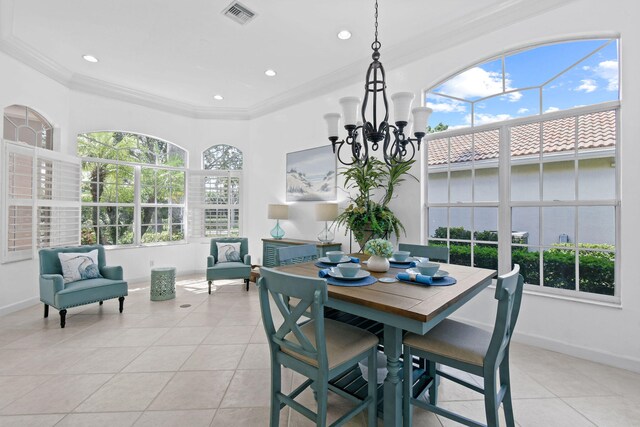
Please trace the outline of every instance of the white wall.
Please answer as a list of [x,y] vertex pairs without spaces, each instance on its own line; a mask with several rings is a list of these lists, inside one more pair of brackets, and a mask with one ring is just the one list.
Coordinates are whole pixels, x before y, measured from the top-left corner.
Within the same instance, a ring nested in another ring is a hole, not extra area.
[[[497,31],[406,66],[386,70],[389,92],[411,90],[419,97],[422,90],[462,68],[503,51],[539,42],[574,37],[619,33],[622,38],[622,68],[621,153],[622,235],[618,259],[622,266],[620,282],[622,307],[611,307],[528,294],[524,300],[516,338],[551,348],[640,371],[640,341],[631,336],[640,327],[640,288],[637,284],[640,267],[635,261],[640,232],[636,219],[640,216],[640,194],[635,187],[640,180],[640,169],[634,165],[640,153],[640,144],[635,140],[640,132],[638,118],[640,114],[639,81],[634,78],[640,65],[640,32],[634,14],[623,12],[622,7],[594,0],[577,0],[564,7]],[[261,238],[266,237],[273,226],[266,213],[268,203],[285,201],[285,153],[327,144],[323,114],[338,110],[338,98],[349,95],[362,96],[362,82],[330,92],[316,98],[247,122],[191,119],[113,100],[70,91],[0,53],[0,105],[23,104],[36,109],[61,128],[62,151],[75,152],[75,136],[77,132],[104,129],[118,129],[146,133],[171,141],[189,150],[191,167],[199,167],[201,150],[215,143],[229,143],[242,149],[245,155],[244,232],[250,239],[250,249],[256,261],[261,257]],[[109,263],[124,265],[128,278],[148,277],[148,261],[153,258],[157,265],[168,263],[182,270],[195,269],[204,264],[206,244],[114,250],[107,253]],[[24,302],[37,302],[37,263],[29,261],[0,266],[0,313]],[[407,242],[419,242],[421,233],[421,190],[417,182],[406,182],[391,205],[407,228]],[[291,220],[282,223],[289,237],[314,239],[323,225],[313,219],[313,203],[296,203],[291,206]],[[494,305],[492,290],[486,290],[459,312],[458,316],[482,325],[491,325]],[[338,189],[338,199],[344,207],[347,194]],[[337,240],[347,243],[347,238],[337,232]],[[417,165],[413,172],[417,177],[421,172]],[[633,8],[631,0],[622,3]],[[367,64],[362,62],[363,75]]]
[[[621,308],[528,294],[524,298],[516,338],[546,347],[640,371],[640,340],[629,338],[630,331],[637,331],[640,325],[640,287],[636,285],[640,272],[635,261],[640,230],[636,223],[640,213],[640,194],[634,187],[640,179],[640,169],[635,166],[635,161],[640,155],[640,145],[636,140],[639,133],[637,117],[640,112],[639,82],[634,77],[640,65],[640,30],[633,15],[623,12],[623,7],[592,0],[580,0],[563,7],[497,31],[433,56],[396,69],[387,69],[387,82],[390,93],[408,89],[419,95],[422,90],[464,68],[503,51],[542,42],[586,36],[620,34],[622,71],[621,152],[622,238],[619,245],[618,261],[623,265],[619,281],[622,300]],[[362,97],[362,84],[358,83],[259,118],[251,120],[252,152],[250,205],[255,214],[249,230],[253,253],[260,253],[259,238],[267,236],[272,224],[266,217],[266,204],[284,201],[285,153],[327,143],[322,114],[339,110],[338,99],[343,96],[354,95]],[[421,230],[420,187],[414,183],[407,183],[400,190],[392,206],[407,228],[408,236],[404,241],[419,242]],[[283,223],[288,236],[312,239],[321,226],[313,219],[312,203],[296,203],[290,207],[294,220]],[[493,291],[489,288],[459,312],[457,316],[488,327],[493,321],[494,306]],[[347,196],[339,189],[338,196],[342,203]],[[340,240],[346,242],[341,233],[336,233]],[[621,2],[631,7],[631,1]],[[385,58],[383,48],[381,60]]]

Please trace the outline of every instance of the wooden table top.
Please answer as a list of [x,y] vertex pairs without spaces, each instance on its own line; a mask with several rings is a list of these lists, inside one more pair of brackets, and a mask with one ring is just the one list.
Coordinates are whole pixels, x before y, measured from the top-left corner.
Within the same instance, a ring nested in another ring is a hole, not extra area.
[[[345,287],[328,285],[328,291],[329,297],[373,308],[381,311],[398,315],[426,323],[479,287],[487,286],[488,280],[496,275],[496,271],[487,269],[450,264],[441,264],[441,269],[448,271],[450,276],[457,280],[456,284],[449,286],[426,286],[410,284],[402,282],[386,283],[378,281],[372,285],[359,287]],[[310,277],[318,277],[319,268],[314,265],[315,261],[293,265],[276,267],[275,269],[289,273]],[[375,278],[386,277],[393,277],[404,270],[391,268],[387,273],[371,273]],[[353,254],[363,261],[368,259],[368,255],[358,254]],[[362,269],[367,269],[364,263]]]

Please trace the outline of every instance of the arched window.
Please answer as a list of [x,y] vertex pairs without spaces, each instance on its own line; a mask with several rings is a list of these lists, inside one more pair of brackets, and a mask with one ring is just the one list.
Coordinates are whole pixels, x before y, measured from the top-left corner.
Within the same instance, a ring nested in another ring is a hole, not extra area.
[[1,176],[2,189],[6,202],[6,207],[2,211],[2,226],[6,231],[2,242],[2,262],[16,261],[32,258],[38,248],[79,244],[79,224],[80,218],[79,195],[79,161],[74,157],[53,152],[53,127],[40,113],[26,106],[12,105],[4,109]]
[[219,144],[206,149],[203,153],[203,171],[190,174],[190,237],[208,237],[239,236],[241,232],[241,185],[243,161],[242,151],[232,145]]
[[427,240],[432,244],[450,246],[451,262],[508,271],[514,263],[519,264],[529,290],[614,301],[618,300],[616,252],[619,210],[617,166],[619,92],[618,39],[596,39],[554,43],[502,54],[494,59],[472,66],[425,91],[425,103],[435,110],[430,120],[434,127],[427,139]]
[[173,143],[145,135],[116,131],[107,131],[79,134],[77,140],[78,154],[82,159],[82,244],[100,243],[106,245],[134,245],[181,241],[185,239],[185,182],[187,158],[187,152]]
[[4,115],[3,138],[6,140],[25,143],[31,146],[53,150],[53,127],[44,117],[34,110],[28,107],[19,105],[12,105],[4,109]]

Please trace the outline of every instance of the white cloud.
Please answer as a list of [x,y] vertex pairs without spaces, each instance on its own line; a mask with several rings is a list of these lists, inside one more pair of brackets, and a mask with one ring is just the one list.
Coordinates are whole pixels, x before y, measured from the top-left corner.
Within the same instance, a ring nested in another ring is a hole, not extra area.
[[591,67],[586,65],[582,67],[582,70],[587,71],[591,69]]
[[612,91],[618,90],[618,61],[614,60],[608,60],[599,63],[597,67],[594,68],[594,71],[597,76],[608,81],[607,90]]
[[519,108],[517,111],[518,114],[524,114],[530,111],[529,110],[528,108]]
[[559,108],[558,107],[550,106],[552,107],[548,107],[544,112],[544,113],[548,113],[552,112],[559,111]]
[[445,100],[447,98],[439,98],[444,100],[442,102],[437,102],[435,103],[431,102],[427,102],[426,106],[430,108],[435,112],[446,113],[457,113],[466,111],[466,106],[462,103],[458,101],[454,100]]
[[595,80],[591,79],[583,79],[578,87],[575,88],[576,91],[583,91],[587,93],[590,93],[594,91],[598,88],[598,86]]
[[[439,91],[444,94],[464,99],[479,98],[485,97],[502,93],[503,91],[502,75],[498,72],[490,71],[485,70],[479,67],[474,67],[460,74],[444,83]],[[519,92],[513,92],[506,95],[510,102],[517,102],[523,95]],[[511,81],[508,77],[505,81],[505,90],[512,90]]]

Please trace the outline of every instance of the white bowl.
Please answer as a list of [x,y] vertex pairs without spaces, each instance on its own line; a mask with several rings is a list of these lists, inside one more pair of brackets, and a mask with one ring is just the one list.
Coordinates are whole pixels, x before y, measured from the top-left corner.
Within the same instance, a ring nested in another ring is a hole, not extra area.
[[420,274],[429,276],[433,276],[439,270],[440,264],[438,263],[427,261],[422,261],[417,263],[416,267],[420,272]]
[[325,253],[327,254],[326,255],[332,263],[338,263],[342,258],[344,256],[344,252],[340,251],[329,251]]
[[343,276],[348,278],[356,276],[361,267],[359,263],[343,263],[338,265],[338,269]]
[[[377,384],[382,384],[386,377],[388,371],[386,367],[386,357],[384,353],[378,351],[377,356]],[[366,358],[361,361],[358,364],[363,377],[366,382],[368,379],[368,358]]]

